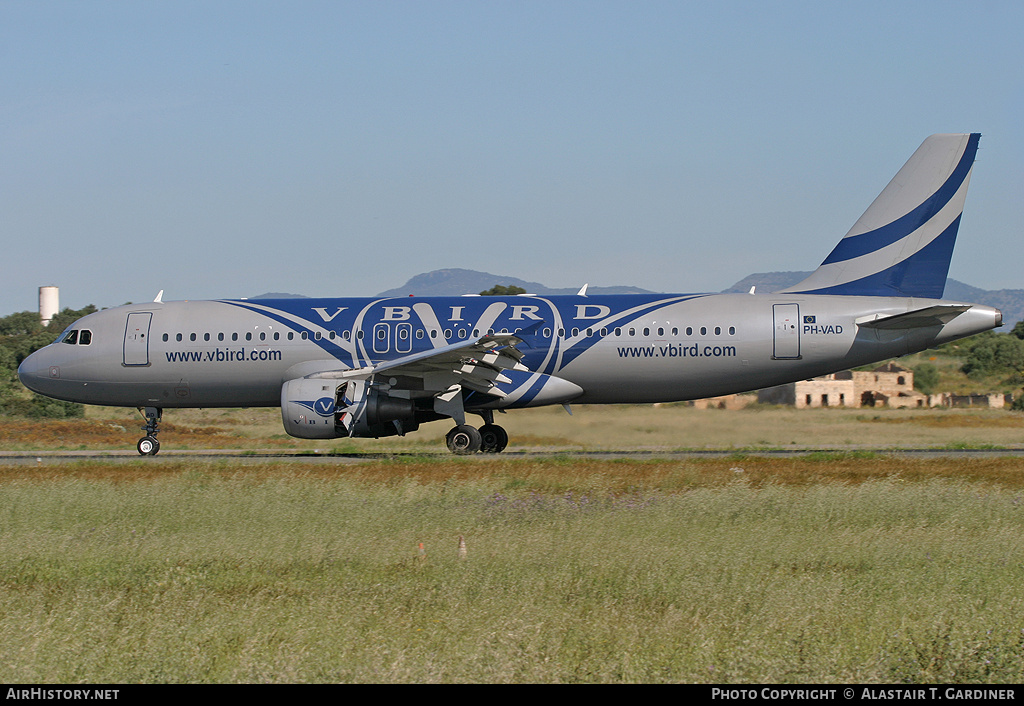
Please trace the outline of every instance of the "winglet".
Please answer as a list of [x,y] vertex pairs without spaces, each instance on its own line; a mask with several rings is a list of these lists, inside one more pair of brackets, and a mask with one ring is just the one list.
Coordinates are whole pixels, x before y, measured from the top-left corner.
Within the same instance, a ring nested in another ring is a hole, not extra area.
[[540,328],[546,321],[540,320],[516,332],[514,335],[524,342],[528,348],[546,347],[546,343],[542,340],[539,340],[540,336]]
[[582,287],[577,294],[577,296],[581,296],[585,297],[587,296],[586,292],[589,285],[589,283],[585,283]]
[[162,303],[162,299],[164,292],[164,290],[160,290],[153,301],[155,303]]

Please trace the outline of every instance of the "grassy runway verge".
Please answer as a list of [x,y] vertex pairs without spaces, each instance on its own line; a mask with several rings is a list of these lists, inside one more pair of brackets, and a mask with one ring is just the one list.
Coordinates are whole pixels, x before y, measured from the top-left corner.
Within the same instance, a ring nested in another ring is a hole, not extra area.
[[132,682],[1020,682],[1024,677],[1024,474],[1019,459],[928,460],[829,454],[787,459],[742,457],[707,460],[460,459],[379,461],[336,469],[313,464],[87,463],[0,469],[0,681],[11,683]]

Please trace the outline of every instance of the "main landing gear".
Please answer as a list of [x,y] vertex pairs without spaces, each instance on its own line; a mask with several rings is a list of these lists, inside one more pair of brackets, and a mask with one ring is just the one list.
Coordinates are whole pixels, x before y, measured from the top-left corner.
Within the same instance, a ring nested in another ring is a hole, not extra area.
[[139,440],[137,444],[137,448],[139,453],[144,456],[148,455],[152,456],[157,454],[160,448],[160,444],[157,438],[159,422],[162,416],[162,408],[147,407],[138,409],[144,416],[146,420],[146,426],[142,427],[142,431],[146,432],[146,436]]
[[467,424],[458,425],[449,431],[446,437],[447,446],[452,453],[459,455],[466,455],[478,452],[487,453],[501,453],[506,447],[509,440],[507,432],[500,426],[493,423],[493,416],[488,413],[484,417],[485,424],[478,429]]

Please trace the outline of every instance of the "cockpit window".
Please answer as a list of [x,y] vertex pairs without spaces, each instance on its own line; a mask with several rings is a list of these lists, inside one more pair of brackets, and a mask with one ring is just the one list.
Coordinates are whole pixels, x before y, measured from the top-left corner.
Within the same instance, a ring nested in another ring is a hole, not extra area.
[[63,343],[71,345],[91,345],[92,333],[89,329],[74,330],[66,331],[58,340]]

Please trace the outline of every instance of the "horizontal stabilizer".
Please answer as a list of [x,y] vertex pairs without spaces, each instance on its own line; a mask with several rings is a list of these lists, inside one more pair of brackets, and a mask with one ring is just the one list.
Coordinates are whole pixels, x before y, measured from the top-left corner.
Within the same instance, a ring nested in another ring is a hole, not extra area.
[[858,320],[857,324],[862,327],[886,330],[909,329],[944,325],[972,307],[968,305],[938,305],[889,316],[872,315],[877,318],[866,317],[866,320]]

